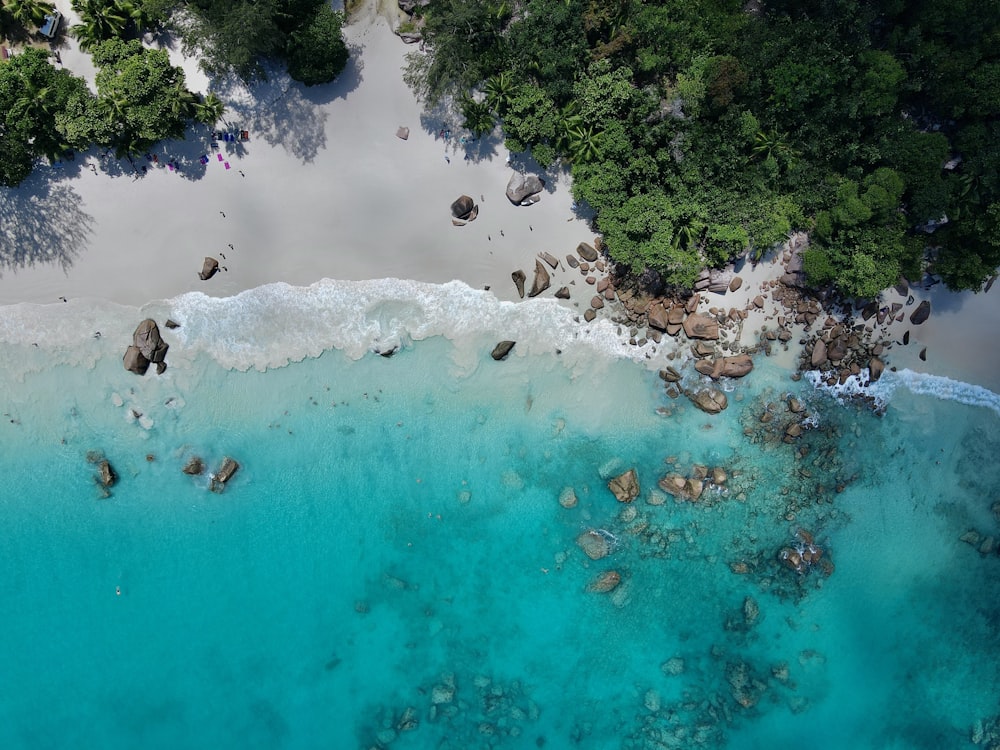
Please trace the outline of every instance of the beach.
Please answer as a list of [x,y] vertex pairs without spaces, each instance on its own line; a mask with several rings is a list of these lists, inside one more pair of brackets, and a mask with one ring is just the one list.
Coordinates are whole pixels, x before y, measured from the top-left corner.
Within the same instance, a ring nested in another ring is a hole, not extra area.
[[[491,137],[470,143],[454,118],[425,114],[399,76],[407,48],[369,4],[344,28],[353,58],[337,83],[310,91],[277,76],[253,88],[225,86],[227,131],[249,130],[249,140],[213,142],[207,128],[131,164],[89,153],[38,171],[20,189],[0,191],[4,264],[0,271],[0,471],[6,478],[0,508],[7,530],[0,585],[9,613],[0,623],[0,743],[3,747],[292,748],[748,748],[807,742],[830,748],[936,748],[1000,742],[998,655],[1000,356],[990,344],[1000,293],[950,295],[940,287],[887,290],[877,305],[903,321],[851,320],[885,343],[886,372],[870,391],[881,411],[793,373],[819,333],[845,327],[817,317],[808,332],[776,298],[789,250],[738,264],[739,290],[701,295],[697,313],[734,320],[718,342],[657,333],[597,290],[603,271],[571,267],[580,242],[597,243],[562,171],[544,172]],[[128,373],[121,358],[144,318],[153,318],[168,346],[165,372]],[[753,371],[712,381],[693,367],[699,344],[718,359],[752,347]],[[538,204],[514,207],[504,191],[515,168],[546,178]],[[510,273],[523,269],[531,287],[539,252],[556,256],[549,289],[521,300]],[[726,410],[706,414],[684,395],[711,388],[727,397]],[[449,206],[463,193],[480,206],[477,220],[455,227]],[[207,255],[226,267],[206,281],[197,276]],[[207,83],[175,48],[193,87]],[[932,303],[927,322],[909,322],[923,300]],[[516,343],[504,359],[491,354],[504,340]],[[866,368],[847,385],[869,382]]]

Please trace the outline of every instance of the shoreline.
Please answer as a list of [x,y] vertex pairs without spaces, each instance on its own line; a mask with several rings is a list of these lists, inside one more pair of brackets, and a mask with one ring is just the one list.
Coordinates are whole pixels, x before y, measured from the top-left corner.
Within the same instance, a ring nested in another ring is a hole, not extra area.
[[[574,213],[568,173],[526,169],[547,181],[537,206],[513,206],[504,194],[512,169],[497,134],[470,145],[461,143],[457,123],[432,119],[404,84],[399,69],[409,48],[392,33],[385,16],[369,3],[354,13],[344,35],[355,54],[337,82],[313,91],[277,78],[250,91],[236,85],[221,93],[230,106],[224,119],[250,131],[249,142],[220,142],[214,151],[208,129],[192,129],[187,141],[163,144],[156,161],[135,162],[148,170],[142,177],[127,173],[128,162],[102,161],[93,151],[57,168],[41,166],[23,187],[0,192],[3,209],[26,219],[0,235],[12,257],[25,259],[24,269],[5,268],[0,276],[0,304],[60,304],[60,299],[96,299],[143,308],[193,291],[224,299],[278,281],[305,288],[323,279],[354,281],[393,278],[440,284],[458,280],[510,303],[520,300],[510,273],[524,270],[529,289],[538,255],[549,252],[557,261],[545,299],[565,285],[571,298],[561,303],[583,316],[605,273],[568,268],[567,258],[581,242],[595,243],[586,219]],[[888,346],[887,366],[938,374],[1000,391],[1000,356],[986,345],[1000,314],[1000,295],[914,290],[911,305],[891,289],[884,292],[882,305],[899,304],[906,317],[924,299],[931,300],[931,316],[923,325],[910,325],[908,320],[878,327]],[[697,312],[746,311],[738,332],[719,354],[735,354],[737,348],[753,347],[784,312],[771,293],[784,268],[775,259],[739,269],[746,282],[735,292],[703,294]],[[453,226],[449,206],[462,193],[479,204],[479,218],[463,226]],[[803,327],[790,325],[787,347],[773,346],[773,354],[795,372]],[[691,341],[665,336],[647,357],[670,362]],[[608,304],[596,315],[623,324],[621,302],[604,294]],[[205,257],[215,257],[223,269],[207,282],[197,278]],[[438,137],[445,124],[456,131],[448,141]],[[395,136],[400,126],[410,128],[406,141]],[[645,331],[623,337],[642,340]],[[179,172],[164,166],[174,160]]]

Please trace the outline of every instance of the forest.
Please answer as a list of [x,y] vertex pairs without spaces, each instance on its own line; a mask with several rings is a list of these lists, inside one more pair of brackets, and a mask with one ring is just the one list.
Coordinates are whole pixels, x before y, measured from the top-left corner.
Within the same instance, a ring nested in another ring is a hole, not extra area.
[[144,153],[161,140],[182,138],[188,126],[196,122],[212,126],[224,115],[224,104],[212,93],[202,96],[187,89],[183,70],[171,64],[165,51],[144,46],[139,39],[167,31],[179,34],[188,50],[197,52],[207,73],[218,78],[233,74],[248,82],[265,76],[266,64],[284,65],[291,77],[309,86],[332,81],[345,68],[349,54],[341,32],[344,17],[323,0],[190,0],[71,0],[80,21],[67,29],[98,68],[95,95],[81,79],[56,64],[59,38],[46,50],[38,30],[54,7],[44,0],[3,0],[0,10],[0,35],[17,53],[0,64],[0,185],[16,186],[29,176],[39,159],[56,162],[68,152],[96,147],[113,151],[121,159]]
[[719,266],[747,252],[755,259],[798,229],[811,233],[803,261],[811,285],[835,288],[846,297],[869,299],[904,276],[915,281],[930,273],[954,289],[982,289],[1000,263],[1000,0],[549,0],[432,0],[415,10],[428,50],[410,54],[406,80],[426,103],[454,102],[473,132],[488,133],[499,122],[508,150],[529,152],[544,167],[560,162],[571,167],[574,197],[595,211],[594,223],[615,263],[648,285],[689,287],[703,266]]

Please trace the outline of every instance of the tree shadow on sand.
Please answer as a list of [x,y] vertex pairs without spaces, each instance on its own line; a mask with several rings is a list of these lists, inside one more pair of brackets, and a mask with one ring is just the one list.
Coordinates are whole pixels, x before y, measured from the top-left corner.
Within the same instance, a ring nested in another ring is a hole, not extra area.
[[323,107],[336,99],[344,99],[359,86],[363,78],[363,64],[359,48],[351,48],[347,66],[333,83],[309,88],[291,79],[285,71],[274,68],[267,70],[267,81],[257,82],[248,87],[240,80],[233,78],[215,81],[215,89],[226,104],[226,120],[250,131],[252,138],[261,139],[274,146],[280,146],[304,163],[312,162],[320,150],[325,148],[327,141],[325,127],[330,113]]
[[82,249],[86,246],[92,233],[93,218],[81,209],[81,198],[70,185],[53,181],[49,175],[35,174],[19,187],[0,189],[0,277],[6,271],[15,271],[41,264],[58,265],[65,271],[70,268]]

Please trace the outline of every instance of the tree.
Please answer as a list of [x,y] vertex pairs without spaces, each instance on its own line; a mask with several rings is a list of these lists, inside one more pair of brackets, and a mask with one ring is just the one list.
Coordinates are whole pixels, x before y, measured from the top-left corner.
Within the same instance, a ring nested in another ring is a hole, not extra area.
[[192,106],[192,116],[196,121],[209,126],[214,126],[223,115],[225,110],[225,105],[213,92],[209,92],[206,96],[195,101]]
[[113,133],[109,141],[99,144],[112,147],[124,154],[141,153],[160,140],[183,137],[194,98],[185,88],[183,70],[170,64],[166,51],[146,49],[137,41],[109,40],[96,45],[93,51],[94,62],[99,68],[96,78],[98,93],[98,106],[110,125],[103,131]]
[[82,50],[89,51],[102,41],[123,37],[129,22],[129,17],[118,2],[107,2],[103,0],[72,0],[72,8],[81,17],[81,23],[71,27],[70,32],[79,42]]
[[308,86],[332,82],[344,69],[348,61],[349,53],[342,35],[343,14],[334,12],[329,5],[323,4],[317,10],[312,20],[302,28],[290,35],[286,51],[289,73],[293,79],[300,81]]
[[477,137],[493,131],[495,124],[492,109],[487,101],[479,102],[469,97],[465,97],[459,105],[464,119],[463,126],[469,130]]
[[44,0],[3,0],[2,7],[4,12],[8,14],[17,22],[26,27],[39,26],[43,23],[45,16],[54,10],[54,6]]

